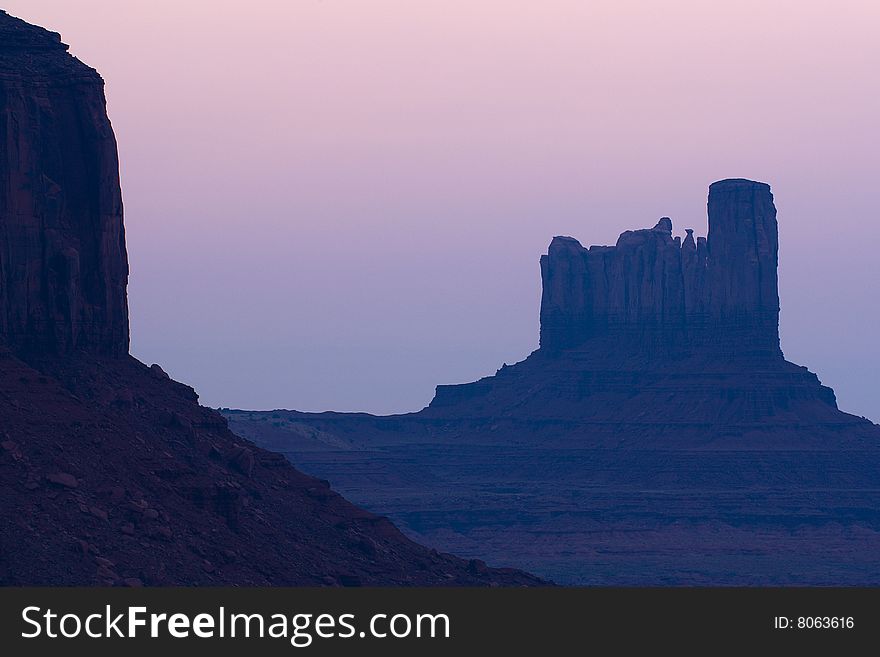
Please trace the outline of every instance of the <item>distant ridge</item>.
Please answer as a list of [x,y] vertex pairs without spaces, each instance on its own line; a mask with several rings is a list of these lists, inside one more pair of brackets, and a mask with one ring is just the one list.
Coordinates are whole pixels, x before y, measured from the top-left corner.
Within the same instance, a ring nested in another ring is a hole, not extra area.
[[469,556],[512,563],[564,583],[648,585],[689,584],[880,584],[880,426],[838,410],[834,392],[804,367],[785,361],[778,339],[777,214],[769,184],[742,179],[716,181],[708,190],[709,237],[673,237],[672,220],[664,216],[651,228],[623,232],[615,245],[584,247],[572,237],[555,237],[542,261],[541,346],[525,360],[472,383],[438,386],[430,406],[417,413],[386,417],[340,414],[226,412],[231,428],[261,444],[283,452],[309,472],[328,478],[352,499],[392,517],[412,536]]

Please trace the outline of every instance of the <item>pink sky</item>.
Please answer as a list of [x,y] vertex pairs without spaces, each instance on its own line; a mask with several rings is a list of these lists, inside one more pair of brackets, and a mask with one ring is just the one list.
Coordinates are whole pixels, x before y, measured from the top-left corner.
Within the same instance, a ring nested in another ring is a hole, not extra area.
[[133,353],[198,388],[205,404],[241,407],[394,411],[416,410],[430,401],[435,384],[472,380],[526,356],[537,344],[540,256],[554,234],[571,234],[585,243],[612,243],[623,229],[654,225],[659,216],[671,215],[677,235],[687,226],[705,234],[705,195],[710,181],[736,175],[770,182],[779,208],[783,347],[790,360],[807,365],[836,390],[842,409],[880,419],[877,283],[879,279],[880,83],[880,4],[875,2],[681,1],[350,0],[230,1],[6,0],[6,11],[62,33],[74,52],[106,78],[109,110],[120,144],[130,258]]

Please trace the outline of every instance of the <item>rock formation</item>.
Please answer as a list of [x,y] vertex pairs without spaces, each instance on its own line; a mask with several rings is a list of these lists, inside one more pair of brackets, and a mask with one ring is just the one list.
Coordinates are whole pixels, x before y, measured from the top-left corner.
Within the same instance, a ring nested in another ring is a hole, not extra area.
[[776,275],[778,246],[776,213],[769,185],[745,180],[726,180],[714,183],[709,190],[709,235],[695,241],[691,229],[684,240],[672,236],[672,221],[664,216],[654,228],[623,232],[614,247],[593,246],[586,250],[573,238],[559,237],[553,239],[547,255],[541,258],[543,289],[540,344],[543,349],[554,350],[578,347],[590,339],[610,335],[623,343],[620,348],[654,350],[672,354],[697,348],[721,357],[746,356],[780,357],[778,330],[779,304]]
[[267,585],[512,585],[541,583],[538,579],[518,571],[493,569],[421,547],[401,534],[388,520],[351,505],[321,480],[297,472],[282,456],[264,451],[231,433],[222,415],[198,405],[195,391],[170,379],[157,364],[149,368],[128,355],[127,267],[115,141],[104,107],[103,82],[96,72],[69,55],[59,36],[0,12],[0,500],[0,585]]
[[97,72],[68,54],[60,36],[2,13],[0,21],[0,187],[0,338],[15,349],[63,354],[75,351],[121,356],[128,353],[128,323],[126,293],[128,269],[123,226],[116,143],[105,109],[103,81]]
[[383,418],[359,414],[230,411],[226,414],[234,431],[288,455],[309,472],[330,478],[350,498],[386,512],[412,536],[474,558],[506,561],[563,583],[618,585],[880,584],[880,497],[875,488],[880,465],[880,426],[838,410],[833,391],[805,368],[786,361],[779,347],[776,213],[769,185],[739,179],[716,182],[709,188],[709,237],[673,237],[671,219],[663,217],[653,228],[623,232],[616,245],[585,248],[572,237],[555,237],[541,260],[542,288],[540,348],[521,362],[473,383],[439,386],[430,405],[418,413]]
[[543,285],[539,349],[523,362],[471,384],[440,386],[426,414],[465,416],[557,417],[617,423],[648,411],[653,422],[746,423],[787,414],[830,418],[838,417],[835,395],[812,372],[784,360],[779,341],[777,271],[778,237],[776,211],[769,185],[742,179],[718,181],[709,187],[709,238],[695,238],[689,228],[684,239],[672,235],[672,221],[665,216],[652,228],[623,232],[614,246],[583,246],[571,237],[555,237],[540,262]]

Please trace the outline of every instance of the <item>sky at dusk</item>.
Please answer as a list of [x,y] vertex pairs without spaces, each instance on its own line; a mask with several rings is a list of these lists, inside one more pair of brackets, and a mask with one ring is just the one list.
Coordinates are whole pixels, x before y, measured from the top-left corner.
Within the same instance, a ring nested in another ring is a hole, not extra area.
[[120,149],[129,256],[132,353],[147,363],[158,362],[175,378],[196,387],[206,405],[261,409],[413,411],[429,403],[435,384],[471,381],[523,358],[538,345],[539,259],[554,235],[572,235],[585,244],[611,244],[624,229],[653,226],[661,215],[672,217],[675,235],[690,227],[705,235],[707,186],[717,178],[746,177],[771,183],[779,212],[782,347],[789,360],[806,365],[836,391],[841,409],[880,421],[880,308],[877,287],[880,282],[880,3],[873,1],[814,1],[436,0],[132,0],[8,0],[1,5],[10,13],[61,33],[73,53],[102,73]]

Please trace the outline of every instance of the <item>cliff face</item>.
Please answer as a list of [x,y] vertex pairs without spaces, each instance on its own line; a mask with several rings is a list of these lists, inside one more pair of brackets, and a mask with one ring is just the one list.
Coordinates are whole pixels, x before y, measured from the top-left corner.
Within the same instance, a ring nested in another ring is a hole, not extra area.
[[765,184],[740,179],[715,182],[709,190],[709,237],[695,240],[691,229],[683,240],[672,236],[672,220],[663,217],[654,228],[624,232],[613,247],[593,246],[587,249],[570,237],[554,237],[547,254],[541,258],[542,290],[540,348],[552,351],[579,347],[592,338],[613,336],[624,349],[674,353],[697,348],[721,356],[749,356],[780,358],[778,323],[779,304],[776,272],[778,247],[776,213],[770,188]]
[[102,80],[97,73],[69,55],[59,36],[0,13],[0,500],[0,585],[248,585],[442,585],[537,584],[541,581],[520,571],[498,570],[431,551],[404,537],[387,519],[357,508],[331,490],[328,483],[300,473],[284,460],[231,433],[222,415],[198,405],[195,390],[171,380],[157,364],[149,368],[128,355],[127,270],[116,147],[105,109]]
[[778,230],[773,197],[768,184],[733,178],[710,185],[708,204],[709,235],[695,239],[689,228],[684,239],[673,237],[671,219],[664,217],[652,228],[622,232],[615,246],[583,246],[571,237],[555,237],[541,260],[542,282],[540,348],[524,361],[471,384],[440,386],[426,414],[461,416],[514,416],[588,420],[622,426],[636,417],[659,426],[686,421],[725,426],[782,419],[838,422],[839,416],[833,390],[821,385],[814,373],[783,359],[778,333],[779,301],[777,285]]
[[117,356],[128,354],[128,322],[126,294],[128,271],[115,137],[106,114],[103,81],[98,73],[70,55],[58,35],[0,12],[0,228],[0,340],[19,352],[68,354],[77,351]]

